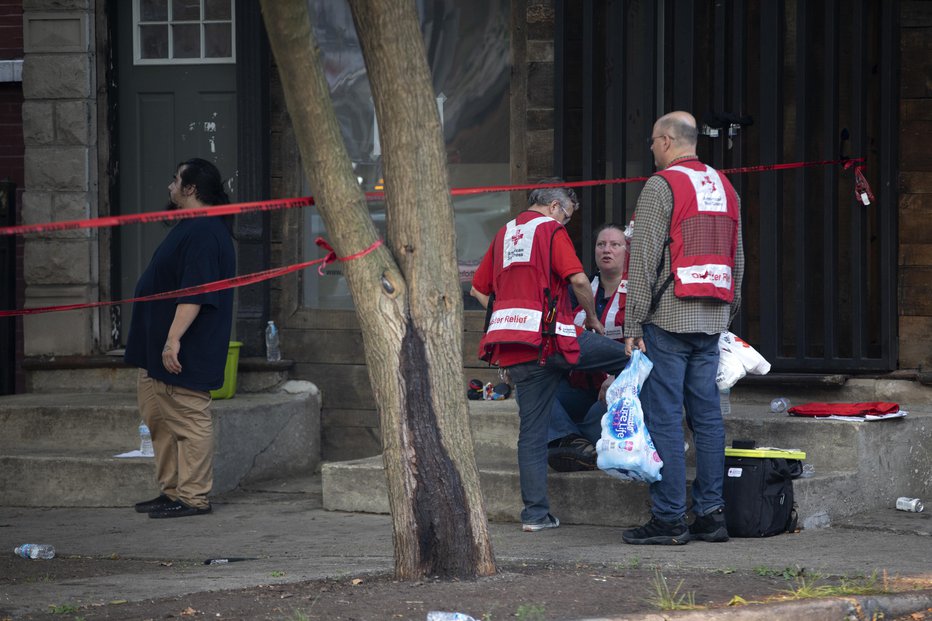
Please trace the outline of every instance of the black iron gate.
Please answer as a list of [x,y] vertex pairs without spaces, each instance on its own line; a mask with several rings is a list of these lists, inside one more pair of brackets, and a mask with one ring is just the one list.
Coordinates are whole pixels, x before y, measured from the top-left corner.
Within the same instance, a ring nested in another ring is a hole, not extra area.
[[[877,198],[867,207],[855,199],[852,171],[836,165],[731,175],[742,202],[745,249],[748,261],[742,314],[734,330],[752,342],[778,371],[861,372],[896,369],[898,54],[898,2],[886,0],[662,0],[557,1],[555,42],[556,87],[555,173],[569,179],[618,178],[651,174],[654,163],[645,142],[658,115],[678,108],[694,112],[701,127],[699,157],[717,168],[866,157],[865,172]],[[588,268],[592,259],[592,231],[603,221],[630,221],[642,183],[585,189],[583,216],[572,231]]]
[[[15,390],[16,351],[15,353],[16,317],[0,318],[0,395],[12,394]],[[0,273],[3,277],[0,281],[0,309],[16,309],[16,237],[11,235],[0,236]],[[15,206],[16,184],[10,181],[0,181],[0,226],[11,226],[15,224]]]

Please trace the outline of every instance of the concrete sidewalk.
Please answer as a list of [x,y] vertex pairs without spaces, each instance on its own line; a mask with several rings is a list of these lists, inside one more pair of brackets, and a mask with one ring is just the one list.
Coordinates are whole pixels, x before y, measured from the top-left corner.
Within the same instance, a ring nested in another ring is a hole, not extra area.
[[[49,509],[0,507],[0,554],[12,554],[13,546],[28,542],[52,543],[60,555],[194,562],[182,572],[160,573],[155,563],[151,573],[118,574],[52,582],[38,581],[12,585],[0,584],[0,612],[14,616],[47,610],[48,604],[65,601],[82,605],[119,599],[134,601],[205,591],[393,571],[393,555],[390,517],[382,515],[329,512],[321,509],[319,477],[274,481],[216,498],[212,515],[173,520],[153,520],[128,508],[73,508]],[[764,539],[734,539],[725,545],[627,546],[621,542],[619,527],[567,526],[544,534],[526,534],[515,523],[492,523],[490,529],[498,561],[538,561],[624,564],[633,558],[644,564],[683,568],[752,570],[758,567],[781,568],[799,566],[819,573],[851,576],[886,571],[890,575],[923,577],[932,582],[932,513],[903,513],[890,508],[826,528]],[[908,612],[932,607],[932,590],[921,593],[886,596],[887,616],[899,606]],[[704,618],[753,619],[790,618],[766,605],[768,617],[736,616],[739,610],[703,611]],[[254,556],[249,562],[204,566],[204,559]],[[812,601],[809,605],[813,612],[825,608],[826,602]],[[792,618],[810,618],[795,609]]]

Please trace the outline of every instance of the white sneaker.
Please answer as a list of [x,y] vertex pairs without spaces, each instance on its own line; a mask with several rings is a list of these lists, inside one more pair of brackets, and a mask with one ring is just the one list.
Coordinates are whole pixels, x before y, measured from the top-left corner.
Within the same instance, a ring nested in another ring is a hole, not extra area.
[[536,532],[545,529],[555,528],[559,527],[560,523],[559,519],[549,513],[544,521],[539,523],[523,524],[522,529],[525,532]]

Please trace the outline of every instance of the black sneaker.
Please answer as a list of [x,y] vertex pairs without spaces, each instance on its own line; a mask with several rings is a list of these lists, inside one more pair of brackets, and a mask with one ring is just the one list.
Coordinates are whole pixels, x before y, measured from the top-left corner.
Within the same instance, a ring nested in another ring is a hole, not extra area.
[[667,522],[653,517],[648,523],[640,527],[623,531],[622,538],[625,543],[639,545],[682,545],[688,543],[690,536],[686,522],[682,519],[676,522]]
[[136,512],[143,513],[148,513],[154,510],[163,509],[175,503],[172,499],[163,494],[154,499],[137,503],[134,506]]
[[586,471],[597,469],[597,452],[594,446],[585,438],[576,434],[572,434],[548,444],[548,465],[554,470],[560,472]]
[[206,508],[197,508],[189,506],[180,501],[176,501],[171,504],[160,509],[153,510],[149,512],[149,517],[157,519],[183,517],[207,514],[213,510],[209,503]]
[[695,520],[689,525],[689,531],[691,539],[698,539],[710,542],[723,542],[728,541],[729,537],[727,530],[723,508],[719,508],[710,513],[703,516],[696,516]]

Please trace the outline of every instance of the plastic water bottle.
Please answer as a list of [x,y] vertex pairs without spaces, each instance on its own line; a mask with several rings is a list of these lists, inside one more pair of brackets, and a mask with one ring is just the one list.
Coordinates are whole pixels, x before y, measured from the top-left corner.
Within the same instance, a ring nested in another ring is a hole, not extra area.
[[140,452],[142,456],[150,457],[154,456],[154,452],[150,430],[144,422],[141,422],[138,429],[140,438]]
[[279,331],[274,322],[275,321],[268,321],[265,333],[265,339],[267,351],[267,361],[281,361],[281,356]]
[[779,397],[772,400],[770,404],[770,408],[771,412],[776,413],[781,413],[786,411],[790,406],[790,401],[785,397]]
[[431,611],[427,613],[426,621],[476,621],[473,617],[463,613],[455,612]]
[[731,411],[730,396],[730,387],[720,391],[720,403],[721,411],[723,418],[731,415]]
[[802,467],[802,471],[800,477],[803,478],[811,478],[815,472],[813,464],[804,463]]
[[14,548],[14,553],[19,556],[26,559],[41,559],[48,560],[54,558],[55,554],[55,550],[53,546],[49,544],[24,544]]

